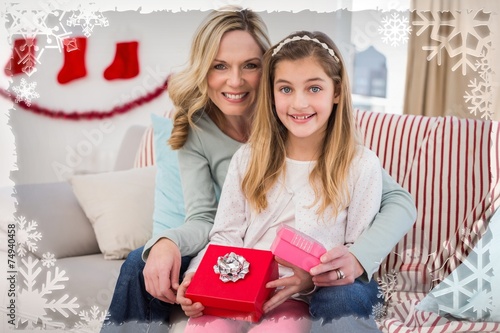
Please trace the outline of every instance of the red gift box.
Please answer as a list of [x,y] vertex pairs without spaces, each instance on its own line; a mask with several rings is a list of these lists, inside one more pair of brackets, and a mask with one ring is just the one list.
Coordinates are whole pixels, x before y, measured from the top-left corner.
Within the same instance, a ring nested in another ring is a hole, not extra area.
[[[197,270],[191,282],[186,291],[185,297],[190,299],[194,302],[199,302],[205,306],[203,314],[225,317],[253,322],[258,322],[263,314],[262,306],[274,290],[265,287],[267,282],[278,279],[278,265],[271,251],[216,245],[210,244],[207,249]],[[248,272],[243,278],[236,281],[223,282],[220,277],[214,270],[214,266],[217,266],[219,257],[223,257],[231,252],[242,257],[249,263]]]
[[281,225],[278,229],[276,237],[271,247],[271,250],[274,255],[283,259],[298,267],[308,271],[313,267],[320,264],[320,257],[327,251],[325,247],[307,235],[287,225]]

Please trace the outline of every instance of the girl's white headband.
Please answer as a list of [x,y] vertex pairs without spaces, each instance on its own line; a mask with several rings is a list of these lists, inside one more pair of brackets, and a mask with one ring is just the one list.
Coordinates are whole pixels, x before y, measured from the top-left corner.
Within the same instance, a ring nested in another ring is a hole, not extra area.
[[314,38],[310,38],[309,36],[305,35],[303,36],[295,36],[292,38],[288,38],[286,39],[277,46],[274,50],[271,56],[275,56],[281,49],[285,44],[295,41],[301,40],[305,40],[315,42],[319,44],[325,49],[329,52],[330,55],[334,58],[337,63],[339,63],[339,58],[336,56],[334,51],[328,47],[329,46],[325,43],[320,42],[318,39]]

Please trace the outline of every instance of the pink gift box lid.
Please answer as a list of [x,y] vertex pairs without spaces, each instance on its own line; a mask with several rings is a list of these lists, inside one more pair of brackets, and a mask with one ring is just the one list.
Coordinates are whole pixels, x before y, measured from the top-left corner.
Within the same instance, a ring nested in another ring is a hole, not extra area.
[[277,236],[288,242],[298,248],[319,258],[322,255],[327,251],[325,247],[314,239],[306,234],[298,230],[287,225],[282,224],[278,229]]

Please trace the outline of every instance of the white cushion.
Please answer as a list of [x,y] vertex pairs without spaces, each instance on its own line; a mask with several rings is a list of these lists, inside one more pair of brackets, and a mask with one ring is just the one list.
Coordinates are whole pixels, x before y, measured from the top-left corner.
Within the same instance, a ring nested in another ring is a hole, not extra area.
[[125,259],[129,252],[145,244],[152,234],[155,179],[156,171],[156,166],[141,168],[136,168],[128,170],[86,175],[73,176],[70,180],[75,194],[82,208],[89,219],[94,229],[99,247],[106,259]]

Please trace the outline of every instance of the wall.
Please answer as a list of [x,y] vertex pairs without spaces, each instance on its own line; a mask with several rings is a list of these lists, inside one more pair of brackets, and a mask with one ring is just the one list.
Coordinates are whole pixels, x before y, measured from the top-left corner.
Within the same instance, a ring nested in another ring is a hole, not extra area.
[[[146,14],[130,11],[125,12],[112,11],[103,13],[110,23],[107,28],[97,27],[87,41],[86,60],[87,76],[63,85],[56,81],[57,75],[63,64],[63,54],[57,49],[45,48],[40,60],[41,64],[36,64],[37,71],[29,78],[30,82],[37,82],[37,91],[40,97],[32,102],[48,108],[68,111],[107,110],[143,95],[161,85],[169,73],[182,65],[187,56],[190,36],[193,32],[193,22],[197,22],[204,16],[202,12],[179,13],[175,14],[164,11]],[[15,137],[18,171],[13,172],[12,178],[16,183],[49,182],[64,179],[74,173],[97,172],[110,170],[113,166],[117,149],[126,129],[132,124],[149,124],[150,113],[163,114],[170,108],[167,94],[163,94],[159,99],[137,108],[126,114],[113,117],[106,120],[74,121],[55,119],[28,112],[18,106],[11,110],[9,124]],[[103,77],[103,71],[112,62],[115,52],[115,43],[129,40],[139,40],[140,75],[130,80],[107,81]],[[36,38],[41,48],[47,45],[45,38]],[[12,86],[18,85],[20,77],[15,76]],[[132,27],[128,22],[135,22]]]

